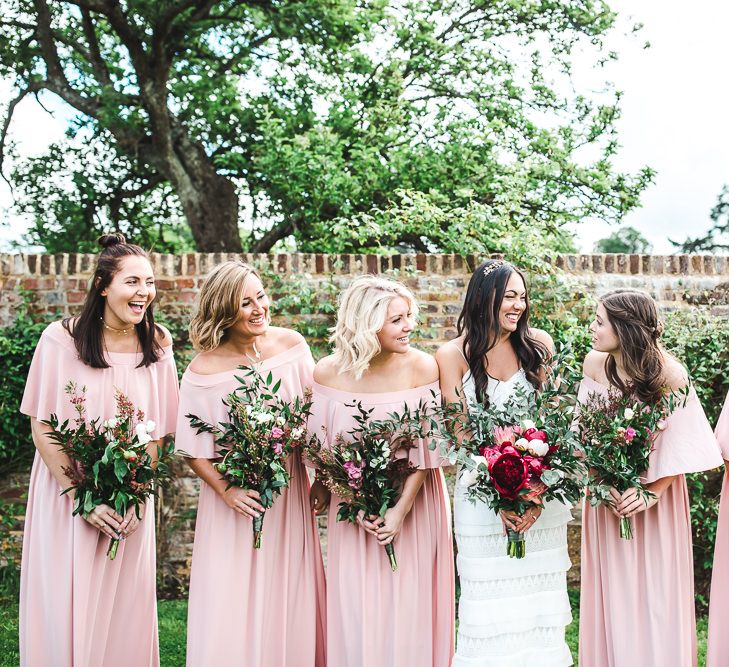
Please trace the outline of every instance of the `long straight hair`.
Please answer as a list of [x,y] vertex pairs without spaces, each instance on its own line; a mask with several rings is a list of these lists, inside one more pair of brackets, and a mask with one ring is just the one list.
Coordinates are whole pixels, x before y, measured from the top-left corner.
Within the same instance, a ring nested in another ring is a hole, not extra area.
[[[63,325],[72,337],[80,359],[89,366],[95,368],[108,368],[109,366],[104,356],[102,321],[106,300],[101,292],[108,287],[120,267],[121,259],[130,256],[140,256],[149,259],[148,254],[139,246],[127,243],[125,238],[121,233],[102,235],[97,241],[103,248],[98,257],[92,280],[80,314],[71,328],[71,318],[63,319]],[[138,366],[148,366],[159,360],[161,347],[155,334],[163,334],[162,330],[154,322],[152,303],[150,303],[141,322],[134,326],[142,354],[142,360]]]
[[[476,397],[483,405],[488,406],[488,365],[487,354],[501,338],[500,310],[509,278],[515,273],[521,277],[526,288],[526,279],[523,273],[510,264],[501,260],[487,260],[477,268],[470,279],[463,307],[457,322],[458,335],[464,337],[464,354],[476,388]],[[549,350],[529,333],[529,302],[527,293],[525,309],[518,321],[516,330],[510,334],[509,339],[529,382],[538,390],[542,385],[540,371],[551,355]]]
[[624,368],[630,378],[630,383],[625,383],[619,376],[613,355],[608,355],[605,364],[606,376],[610,383],[625,394],[633,393],[644,402],[652,404],[658,402],[663,395],[664,375],[664,360],[659,341],[663,328],[655,301],[646,293],[637,290],[619,289],[605,294],[600,300],[618,339]]

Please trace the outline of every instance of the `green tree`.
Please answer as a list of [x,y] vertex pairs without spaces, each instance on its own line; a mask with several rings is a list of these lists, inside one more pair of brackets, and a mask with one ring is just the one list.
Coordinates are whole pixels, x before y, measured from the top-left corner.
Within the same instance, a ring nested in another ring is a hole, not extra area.
[[[10,102],[0,141],[0,156],[7,151],[7,128],[17,103],[28,95],[56,95],[78,112],[68,139],[51,148],[51,154],[67,157],[59,173],[43,172],[42,162],[21,165],[13,174],[25,212],[36,218],[36,237],[70,221],[90,239],[104,225],[146,229],[162,244],[178,242],[159,237],[159,224],[184,216],[198,249],[267,251],[278,241],[292,237],[302,251],[325,250],[333,221],[350,220],[398,205],[398,190],[418,192],[456,207],[475,202],[503,215],[500,224],[560,226],[590,216],[616,222],[634,206],[653,173],[648,168],[633,176],[615,172],[611,161],[616,149],[617,93],[591,99],[581,95],[566,96],[574,52],[599,64],[615,56],[603,44],[613,29],[615,16],[601,0],[556,1],[376,0],[263,0],[254,3],[231,0],[57,0],[0,0],[0,75],[14,79],[18,95]],[[423,250],[440,247],[434,238],[404,231],[391,243]],[[94,158],[104,173],[91,178],[78,178]],[[238,221],[245,214],[252,222],[241,243]],[[360,249],[377,249],[379,241],[364,237]],[[587,145],[596,159],[587,163],[580,154]],[[47,192],[57,205],[44,207]]]
[[729,186],[724,186],[710,215],[713,224],[705,234],[694,238],[688,237],[682,242],[677,242],[669,239],[672,244],[683,253],[696,253],[705,252],[714,253],[729,250]]
[[595,251],[599,253],[621,253],[636,254],[647,253],[651,251],[652,245],[637,229],[627,226],[620,229],[609,236],[596,242],[595,247]]

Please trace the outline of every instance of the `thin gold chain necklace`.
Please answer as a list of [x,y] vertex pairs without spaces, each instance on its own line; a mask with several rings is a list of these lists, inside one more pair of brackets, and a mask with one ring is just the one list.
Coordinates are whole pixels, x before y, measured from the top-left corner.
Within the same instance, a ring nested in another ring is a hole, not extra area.
[[102,316],[100,320],[105,328],[119,335],[125,335],[134,329],[134,325],[131,326],[131,328],[125,328],[119,329],[111,326],[106,323]]

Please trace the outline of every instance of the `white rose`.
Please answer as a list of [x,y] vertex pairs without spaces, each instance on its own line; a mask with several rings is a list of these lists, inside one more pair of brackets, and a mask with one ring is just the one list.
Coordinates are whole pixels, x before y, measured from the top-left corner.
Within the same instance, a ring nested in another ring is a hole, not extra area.
[[282,416],[280,416],[276,418],[276,423],[278,426],[282,426],[285,425],[286,421],[284,417]]
[[535,456],[539,457],[544,456],[548,453],[549,448],[547,444],[540,439],[536,438],[528,442],[529,447],[529,451]]
[[146,425],[140,423],[136,425],[135,430],[136,433],[138,437],[145,436],[147,435]]
[[104,426],[110,429],[115,429],[119,421],[115,418],[110,418],[110,419],[105,422],[104,421]]
[[522,451],[525,451],[529,449],[530,443],[526,438],[520,438],[514,443],[514,447]]
[[152,433],[156,427],[156,423],[154,421],[150,420],[146,422],[146,429],[147,433]]
[[274,416],[269,413],[260,412],[254,415],[254,417],[259,423],[264,424],[268,423],[274,420]]
[[635,413],[634,414],[634,410],[630,408],[626,408],[624,411],[624,417],[627,421],[633,418]]
[[468,487],[472,486],[477,483],[479,477],[481,472],[479,469],[480,464],[487,465],[487,461],[485,457],[478,455],[470,455],[470,458],[476,466],[475,468],[471,469],[463,468],[460,475],[458,482],[461,486]]
[[145,445],[152,440],[151,436],[145,432],[137,432],[137,437],[138,441],[141,445]]
[[304,430],[302,427],[294,428],[291,432],[291,437],[295,440],[297,440],[301,438],[303,434]]
[[527,430],[531,428],[535,428],[535,424],[533,421],[529,420],[524,420],[522,423],[522,428],[523,430]]

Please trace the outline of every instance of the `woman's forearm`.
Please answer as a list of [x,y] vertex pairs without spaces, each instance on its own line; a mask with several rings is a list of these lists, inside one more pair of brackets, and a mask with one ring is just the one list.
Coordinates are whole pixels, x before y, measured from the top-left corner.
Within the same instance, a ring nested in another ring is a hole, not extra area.
[[403,515],[407,515],[410,511],[429,471],[427,470],[419,470],[409,475],[404,485],[402,493],[398,501],[395,506],[398,510],[402,511]]
[[[43,424],[34,418],[31,418],[31,426],[32,436],[34,444],[46,466],[51,474],[60,486],[63,491],[73,485],[73,482],[66,473],[65,470],[71,466],[71,459],[59,449],[58,445],[50,439],[49,434],[51,430],[49,426]],[[68,494],[73,496],[73,491]]]

